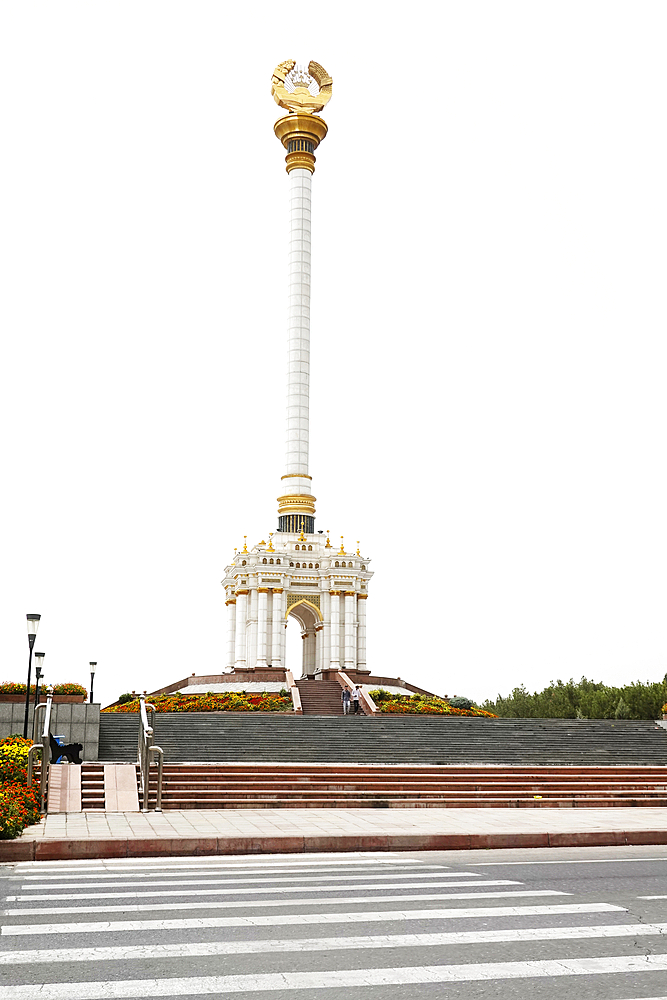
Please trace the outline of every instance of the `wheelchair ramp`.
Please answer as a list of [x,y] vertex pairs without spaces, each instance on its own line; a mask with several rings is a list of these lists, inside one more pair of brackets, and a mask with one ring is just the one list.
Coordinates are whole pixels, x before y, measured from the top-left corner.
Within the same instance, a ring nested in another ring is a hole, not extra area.
[[47,809],[49,813],[81,812],[82,808],[81,785],[81,766],[69,764],[56,764],[50,766],[49,772],[48,795],[48,802]]
[[104,764],[105,812],[139,812],[139,806],[137,782],[137,769],[135,764]]

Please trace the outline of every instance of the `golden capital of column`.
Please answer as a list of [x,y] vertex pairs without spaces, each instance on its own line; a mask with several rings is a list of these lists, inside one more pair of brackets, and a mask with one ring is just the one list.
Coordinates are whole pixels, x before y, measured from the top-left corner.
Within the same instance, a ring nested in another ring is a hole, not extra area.
[[295,495],[284,495],[277,498],[279,506],[278,511],[279,516],[294,514],[304,514],[310,516],[315,516],[315,502],[316,498],[309,494],[297,494]]
[[287,60],[276,67],[272,77],[271,92],[277,104],[290,113],[274,124],[274,132],[287,150],[286,163],[287,172],[299,168],[314,172],[315,166],[314,152],[327,133],[326,121],[316,116],[330,100],[332,89],[332,79],[318,63],[311,61],[307,68],[297,67],[294,60]]

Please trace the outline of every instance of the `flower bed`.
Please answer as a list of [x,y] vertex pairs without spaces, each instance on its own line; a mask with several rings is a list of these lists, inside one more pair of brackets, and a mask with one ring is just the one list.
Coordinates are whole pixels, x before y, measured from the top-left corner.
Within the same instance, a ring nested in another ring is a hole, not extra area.
[[[292,711],[292,703],[290,695],[286,692],[270,692],[247,694],[240,692],[187,695],[179,693],[157,696],[150,700],[155,706],[156,712],[162,713],[169,712],[287,712]],[[139,709],[139,698],[134,700],[109,706],[101,711],[107,713],[137,713]]]
[[26,786],[28,750],[32,743],[20,736],[11,736],[0,741],[0,839],[11,839],[17,837],[25,827],[38,821],[40,817],[39,800],[39,785],[34,781],[31,787]]
[[[88,692],[82,684],[74,684],[70,680],[65,684],[53,684],[54,701],[69,701],[84,702],[88,696]],[[3,681],[0,685],[0,701],[20,701],[25,698],[25,685],[15,681]],[[44,689],[40,684],[40,701],[46,701]],[[35,698],[35,684],[30,684],[30,697]]]
[[453,707],[445,700],[436,696],[414,695],[400,695],[392,694],[382,689],[374,689],[370,694],[381,713],[394,714],[423,714],[498,718],[494,714],[473,706],[467,709]]

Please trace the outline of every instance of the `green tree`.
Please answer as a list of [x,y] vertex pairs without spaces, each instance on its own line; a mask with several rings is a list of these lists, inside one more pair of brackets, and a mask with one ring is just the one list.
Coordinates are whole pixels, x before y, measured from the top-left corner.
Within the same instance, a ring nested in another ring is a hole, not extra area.
[[[481,706],[486,710],[507,718],[579,718],[602,719],[624,718],[635,719],[655,719],[660,716],[662,705],[667,702],[667,675],[660,681],[636,681],[621,687],[611,686],[582,677],[579,681],[553,681],[541,691],[530,693],[523,685],[516,688],[507,696],[498,695],[495,701],[487,700]],[[616,715],[619,705],[622,715]]]

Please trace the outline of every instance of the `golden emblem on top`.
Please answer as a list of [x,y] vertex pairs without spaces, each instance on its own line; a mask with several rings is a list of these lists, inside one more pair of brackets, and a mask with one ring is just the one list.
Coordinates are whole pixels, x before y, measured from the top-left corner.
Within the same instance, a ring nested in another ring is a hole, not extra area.
[[312,60],[306,69],[296,66],[296,60],[286,60],[278,65],[273,72],[271,87],[272,96],[278,105],[292,113],[303,113],[314,114],[321,111],[331,98],[332,90],[332,80],[322,66]]

